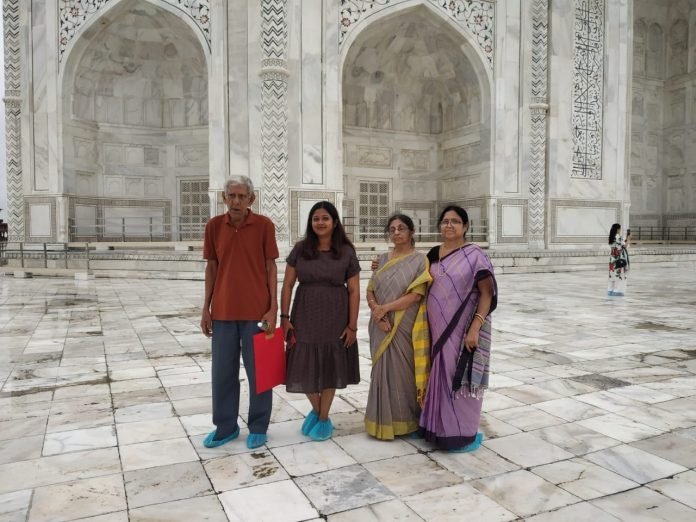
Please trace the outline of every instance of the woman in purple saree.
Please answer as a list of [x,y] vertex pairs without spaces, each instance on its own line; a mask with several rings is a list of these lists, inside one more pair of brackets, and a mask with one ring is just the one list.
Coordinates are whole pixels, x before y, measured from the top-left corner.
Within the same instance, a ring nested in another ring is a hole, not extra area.
[[492,265],[485,253],[477,245],[467,242],[468,215],[462,207],[448,205],[440,215],[439,225],[443,243],[429,251],[430,270],[433,280],[427,298],[427,312],[431,341],[431,371],[419,424],[425,439],[437,445],[440,449],[463,452],[473,451],[480,446],[483,436],[478,432],[483,395],[488,386],[491,339],[491,313],[497,306],[497,288]]

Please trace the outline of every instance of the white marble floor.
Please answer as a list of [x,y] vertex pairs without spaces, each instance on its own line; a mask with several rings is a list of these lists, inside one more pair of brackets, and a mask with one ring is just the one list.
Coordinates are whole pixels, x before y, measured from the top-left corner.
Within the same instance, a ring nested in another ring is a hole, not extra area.
[[484,447],[472,454],[442,453],[419,440],[374,441],[364,434],[362,424],[370,371],[366,308],[361,311],[360,329],[362,382],[338,393],[332,418],[337,428],[333,440],[313,443],[298,432],[308,406],[302,397],[276,389],[268,445],[251,452],[245,448],[244,412],[240,439],[215,450],[204,449],[201,441],[210,428],[210,344],[198,331],[202,282],[142,280],[0,279],[0,521],[181,521],[426,520],[539,521],[696,520],[696,275],[692,267],[634,268],[626,298],[607,298],[604,272],[500,276],[500,304],[495,316],[492,388],[484,402]]

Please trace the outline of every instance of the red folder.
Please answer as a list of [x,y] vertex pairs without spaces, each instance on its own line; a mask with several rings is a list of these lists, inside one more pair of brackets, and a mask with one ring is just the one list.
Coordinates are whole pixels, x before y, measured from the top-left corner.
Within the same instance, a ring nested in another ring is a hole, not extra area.
[[284,338],[282,328],[278,327],[273,333],[269,334],[262,332],[253,336],[254,350],[256,393],[258,394],[267,391],[280,384],[284,384],[286,377],[286,359],[284,345]]

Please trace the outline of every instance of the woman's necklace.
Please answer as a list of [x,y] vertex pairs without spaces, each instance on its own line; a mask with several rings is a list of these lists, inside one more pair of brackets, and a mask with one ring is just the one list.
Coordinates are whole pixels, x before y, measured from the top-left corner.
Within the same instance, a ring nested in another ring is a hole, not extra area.
[[440,276],[445,275],[447,271],[447,267],[443,264],[443,259],[449,255],[464,248],[468,244],[465,243],[458,247],[454,247],[445,253],[445,250],[442,245],[439,249],[438,266],[438,272]]

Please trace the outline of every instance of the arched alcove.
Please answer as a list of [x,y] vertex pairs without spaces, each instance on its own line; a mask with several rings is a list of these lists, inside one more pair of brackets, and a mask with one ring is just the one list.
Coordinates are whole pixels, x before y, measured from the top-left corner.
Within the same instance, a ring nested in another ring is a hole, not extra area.
[[[387,215],[395,211],[404,211],[419,220],[421,233],[432,232],[437,210],[444,202],[466,201],[487,196],[490,190],[491,146],[490,84],[483,63],[464,32],[425,6],[399,10],[372,21],[355,36],[345,54],[342,75],[342,115],[345,191],[344,215],[348,222],[354,223],[363,237],[377,237]],[[473,220],[480,218],[480,213],[474,210]]]
[[144,0],[124,0],[103,14],[81,33],[63,64],[62,83],[62,128],[64,192],[70,196],[71,239],[108,239],[115,236],[136,239],[146,236],[176,240],[196,238],[209,214],[208,195],[208,88],[209,76],[206,56],[199,37],[180,14]]

